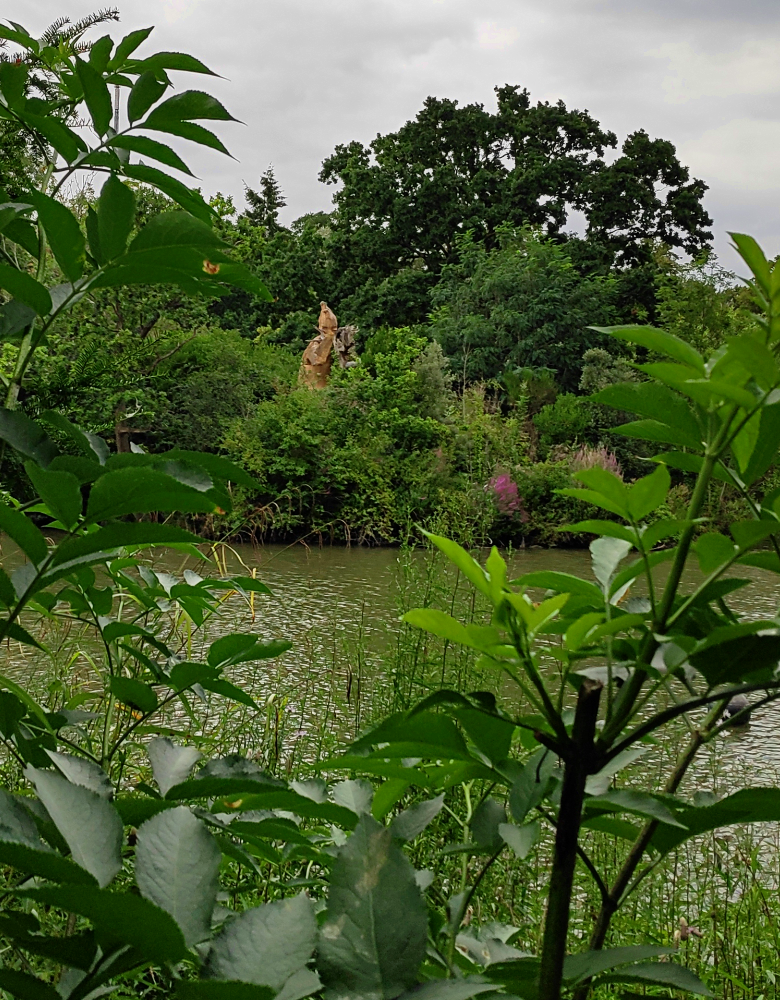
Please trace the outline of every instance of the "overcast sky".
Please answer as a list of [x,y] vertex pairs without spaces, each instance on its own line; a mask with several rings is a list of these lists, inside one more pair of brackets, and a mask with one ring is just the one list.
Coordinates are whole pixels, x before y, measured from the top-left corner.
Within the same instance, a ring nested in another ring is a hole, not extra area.
[[[209,151],[189,158],[207,194],[222,190],[242,205],[244,182],[256,187],[260,173],[271,163],[287,197],[286,222],[307,211],[330,209],[333,189],[317,182],[320,165],[336,144],[356,139],[365,143],[414,117],[428,94],[494,106],[493,86],[509,83],[528,87],[533,99],[557,101],[588,111],[621,139],[638,128],[673,142],[683,163],[711,186],[706,198],[723,264],[735,266],[726,231],[752,232],[772,255],[780,251],[780,4],[773,0],[450,0],[122,0],[120,25],[108,26],[113,37],[155,23],[156,30],[139,54],[163,49],[189,52],[205,61],[223,80],[179,75],[178,85],[212,90],[245,125],[230,124],[219,130],[238,162]],[[78,0],[10,0],[3,15],[22,22],[35,34],[62,13],[76,19],[99,5]]]

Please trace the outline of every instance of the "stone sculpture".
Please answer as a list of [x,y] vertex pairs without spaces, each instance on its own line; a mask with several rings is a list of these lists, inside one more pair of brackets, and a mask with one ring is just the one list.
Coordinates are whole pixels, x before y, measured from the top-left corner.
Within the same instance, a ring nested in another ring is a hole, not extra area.
[[327,386],[332,364],[332,352],[335,345],[340,368],[352,367],[356,363],[354,345],[357,326],[338,327],[337,318],[326,302],[320,302],[321,310],[317,327],[317,336],[310,341],[303,354],[299,380],[302,384],[314,389],[321,389]]

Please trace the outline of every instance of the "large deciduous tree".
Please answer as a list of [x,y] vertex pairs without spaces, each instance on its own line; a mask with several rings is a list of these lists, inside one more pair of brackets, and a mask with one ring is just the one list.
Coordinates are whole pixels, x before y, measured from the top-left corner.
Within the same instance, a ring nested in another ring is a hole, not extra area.
[[455,257],[456,237],[470,231],[489,246],[495,244],[497,228],[503,223],[541,226],[549,236],[563,236],[574,209],[586,215],[588,239],[599,243],[612,263],[633,264],[646,258],[648,244],[658,240],[693,254],[709,243],[711,221],[701,203],[707,185],[691,176],[678,159],[673,144],[638,131],[626,138],[620,155],[609,163],[606,151],[617,147],[617,138],[586,111],[570,110],[561,102],[532,104],[528,91],[509,85],[496,89],[497,107],[493,113],[480,104],[458,106],[457,101],[428,98],[419,114],[396,132],[378,136],[368,147],[356,141],[340,146],[324,161],[320,180],[341,185],[334,198],[339,222],[333,249],[348,265],[383,276],[416,264],[436,272]]

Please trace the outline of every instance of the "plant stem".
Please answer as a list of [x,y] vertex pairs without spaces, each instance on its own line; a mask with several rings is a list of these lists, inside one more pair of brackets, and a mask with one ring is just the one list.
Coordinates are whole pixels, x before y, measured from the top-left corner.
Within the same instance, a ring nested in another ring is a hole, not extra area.
[[[633,844],[606,898],[602,898],[602,904],[589,941],[589,950],[599,950],[603,948],[611,921],[643,857],[658,826],[658,821],[649,821],[643,828]],[[675,794],[701,746],[709,739],[729,700],[723,699],[714,706],[707,715],[701,728],[695,731],[685,750],[680,754],[675,767],[664,788],[665,794]],[[590,980],[586,980],[578,986],[573,995],[573,1000],[587,1000],[590,992]]]
[[561,800],[555,843],[542,950],[538,999],[543,1000],[560,1000],[563,968],[566,951],[572,892],[586,779],[595,768],[594,741],[602,684],[586,679],[580,688],[571,736],[572,746],[566,757]]

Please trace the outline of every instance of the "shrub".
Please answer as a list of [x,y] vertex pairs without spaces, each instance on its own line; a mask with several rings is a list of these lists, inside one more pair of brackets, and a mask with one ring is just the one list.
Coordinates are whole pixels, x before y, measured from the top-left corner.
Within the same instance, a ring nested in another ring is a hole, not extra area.
[[542,408],[533,418],[533,423],[539,435],[538,445],[540,457],[545,460],[549,455],[551,449],[560,444],[575,445],[584,441],[592,441],[597,430],[594,426],[594,405],[582,397],[568,393],[561,395],[551,404]]

